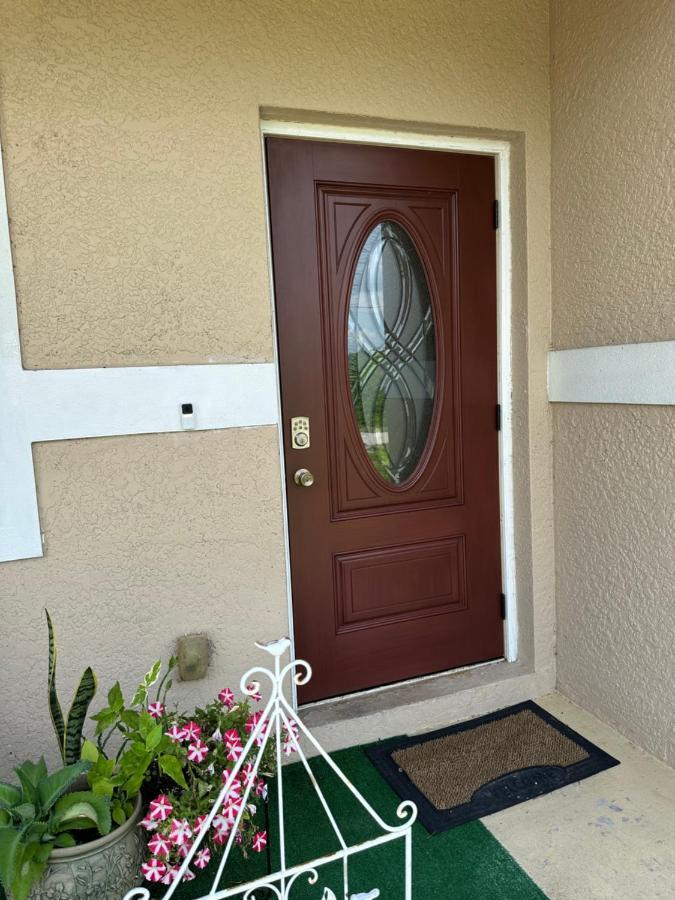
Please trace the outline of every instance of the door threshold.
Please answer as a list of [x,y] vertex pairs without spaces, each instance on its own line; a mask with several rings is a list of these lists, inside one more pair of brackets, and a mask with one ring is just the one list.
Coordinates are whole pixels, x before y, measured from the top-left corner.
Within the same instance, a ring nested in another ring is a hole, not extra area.
[[314,701],[298,705],[299,710],[309,710],[332,704],[353,700],[358,700],[373,695],[417,684],[430,682],[437,679],[487,667],[507,661],[505,657],[501,657],[481,662],[399,681],[355,692]]

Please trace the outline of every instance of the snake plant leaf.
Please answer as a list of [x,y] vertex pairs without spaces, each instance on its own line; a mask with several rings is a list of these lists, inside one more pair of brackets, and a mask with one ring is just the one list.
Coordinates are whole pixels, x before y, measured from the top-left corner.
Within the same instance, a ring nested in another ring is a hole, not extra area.
[[13,785],[5,782],[0,782],[0,809],[10,808],[21,801],[22,793],[20,789]]
[[58,699],[56,687],[56,665],[57,655],[54,631],[52,621],[49,612],[45,609],[48,627],[49,646],[48,673],[48,700],[50,713],[61,756],[65,763],[64,748],[65,727],[63,713]]
[[85,760],[81,760],[77,762],[51,774],[41,781],[38,787],[38,798],[43,814],[47,812],[74,782],[91,768],[91,763]]
[[80,760],[82,741],[82,732],[86,719],[88,709],[97,689],[97,680],[91,667],[87,667],[82,676],[68,715],[65,732],[64,749],[64,760],[68,766]]
[[70,793],[62,797],[56,802],[50,825],[54,833],[95,827],[101,835],[108,833],[111,828],[111,816],[109,802],[103,798],[95,796],[89,791]]

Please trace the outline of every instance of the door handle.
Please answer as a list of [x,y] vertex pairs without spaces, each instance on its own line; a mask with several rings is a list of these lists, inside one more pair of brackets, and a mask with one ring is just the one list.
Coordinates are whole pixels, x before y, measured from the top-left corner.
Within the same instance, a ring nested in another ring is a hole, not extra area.
[[314,476],[307,468],[299,468],[294,474],[294,482],[299,486],[307,488],[311,487],[314,483]]

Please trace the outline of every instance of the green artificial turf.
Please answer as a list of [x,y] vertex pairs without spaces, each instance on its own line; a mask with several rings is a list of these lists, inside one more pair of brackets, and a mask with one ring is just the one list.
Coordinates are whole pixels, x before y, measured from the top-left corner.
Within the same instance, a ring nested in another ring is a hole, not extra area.
[[[419,823],[413,828],[413,900],[545,900],[545,896],[501,845],[478,820],[431,837]],[[284,768],[284,787],[286,802],[287,865],[301,864],[339,848],[329,823],[300,763]],[[403,900],[403,839],[353,857],[350,863],[350,891],[355,893],[379,887],[381,900]],[[337,779],[323,760],[312,760],[312,767],[349,845],[379,835],[377,826]],[[400,800],[379,775],[361,748],[357,747],[335,753],[333,758],[387,823],[396,823],[396,809]],[[342,898],[341,863],[321,867],[319,883],[311,887],[303,878],[298,880],[292,891],[293,900],[321,900],[324,885],[330,886],[338,898]],[[253,854],[247,861],[235,850],[226,868],[227,885],[249,881],[265,873],[266,854]],[[173,896],[178,900],[191,900],[207,893],[217,868],[213,860],[206,871],[193,881],[181,886]],[[270,800],[271,840],[275,870],[278,864],[275,842],[276,826],[276,798],[273,792]],[[153,885],[151,889],[154,897],[161,897],[167,888]],[[256,892],[256,900],[264,900],[265,891]]]
[[[479,821],[431,837],[419,823],[413,828],[413,896],[416,900],[532,900],[546,897],[501,845]],[[287,865],[300,864],[338,849],[338,843],[317,797],[300,762],[284,768],[284,787],[286,815]],[[399,840],[352,857],[350,864],[350,891],[356,893],[379,887],[381,900],[403,900],[404,842]],[[381,831],[338,780],[323,760],[312,760],[312,767],[348,844],[357,843],[377,836]],[[357,747],[335,753],[333,758],[359,790],[388,823],[396,823],[396,809],[400,800],[379,775],[361,748]],[[318,885],[309,886],[304,878],[297,881],[292,892],[293,900],[321,900],[324,886],[330,886],[338,898],[342,898],[341,863],[321,867]],[[251,880],[265,873],[265,854],[255,854],[245,862],[237,851],[226,869],[228,884]],[[174,896],[180,900],[194,899],[207,892],[216,870],[213,863],[194,881],[180,887]],[[276,797],[272,794],[270,806],[272,848],[276,852]],[[278,866],[278,854],[273,852],[273,865]],[[266,892],[258,891],[255,898],[262,900]],[[162,897],[162,890],[157,890],[153,896]]]

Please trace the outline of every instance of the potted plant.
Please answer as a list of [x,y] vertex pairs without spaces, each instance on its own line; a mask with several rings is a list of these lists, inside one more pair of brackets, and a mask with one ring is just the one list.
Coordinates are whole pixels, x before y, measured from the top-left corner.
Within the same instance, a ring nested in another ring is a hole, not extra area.
[[[14,900],[26,900],[34,884],[40,880],[48,867],[59,867],[77,845],[77,833],[100,836],[109,834],[111,827],[110,803],[89,790],[70,790],[91,764],[82,760],[50,774],[42,757],[37,764],[27,761],[15,769],[19,782],[18,786],[0,781],[0,879]],[[63,897],[76,897],[76,892],[62,892]]]
[[[56,690],[56,648],[53,625],[47,611],[49,641],[48,704],[64,768],[48,776],[44,763],[25,763],[16,770],[21,786],[0,784],[0,881],[14,900],[117,900],[143,879],[140,869],[145,847],[138,824],[143,814],[141,787],[149,772],[158,769],[183,781],[181,756],[169,738],[164,738],[148,710],[148,692],[158,679],[162,665],[158,662],[146,673],[127,710],[118,683],[108,692],[108,706],[95,716],[97,744],[82,737],[88,710],[98,685],[91,667],[84,671],[66,718],[63,714]],[[106,746],[112,735],[104,730],[107,718],[122,715],[118,746],[112,742],[110,754]],[[162,680],[167,689],[170,682]]]

